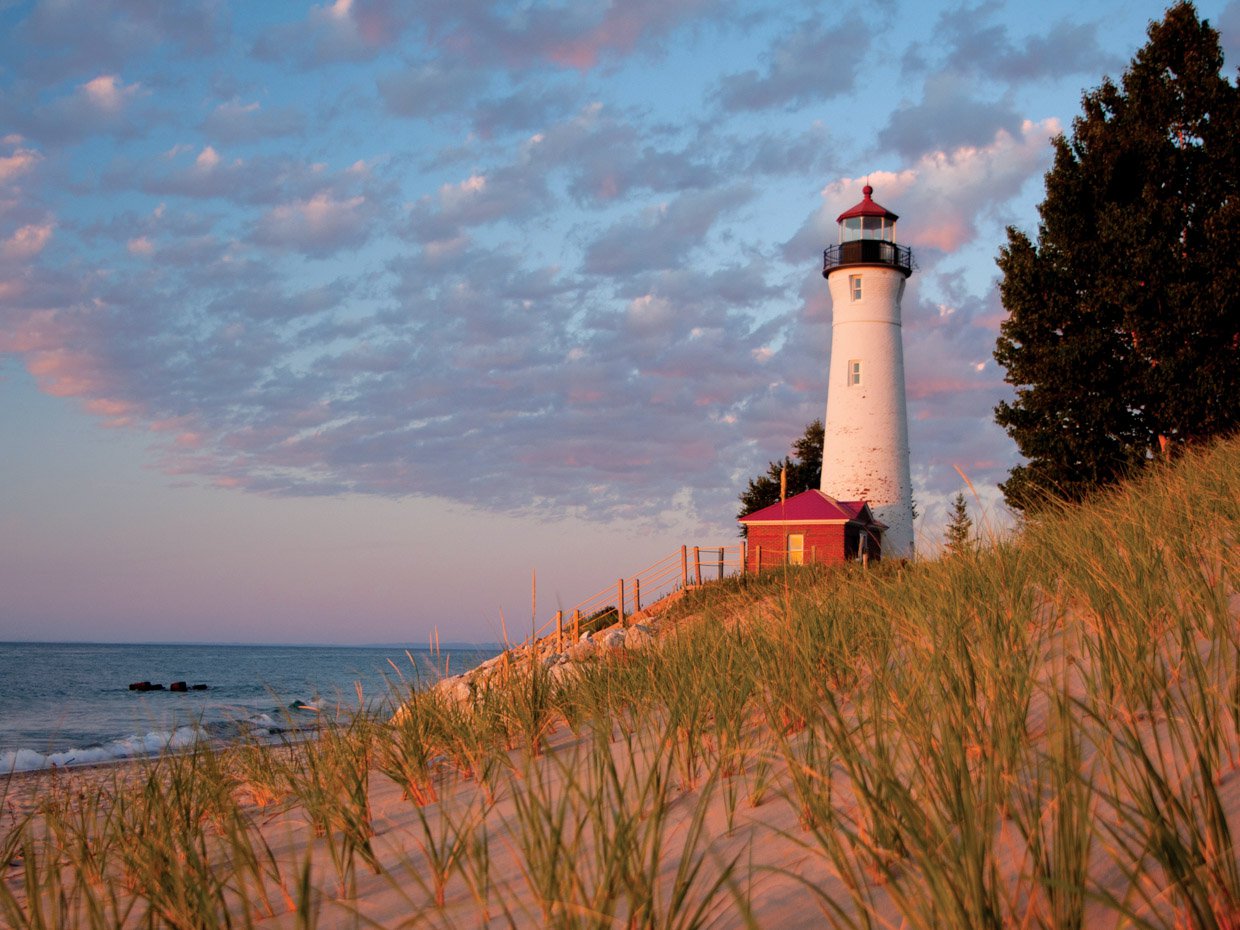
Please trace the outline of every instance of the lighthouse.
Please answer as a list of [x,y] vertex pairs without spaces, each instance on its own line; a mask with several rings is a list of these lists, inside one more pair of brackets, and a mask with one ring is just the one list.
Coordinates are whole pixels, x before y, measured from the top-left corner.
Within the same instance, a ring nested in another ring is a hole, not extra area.
[[824,251],[823,275],[827,280],[832,302],[832,345],[829,369],[821,491],[835,499],[868,501],[875,518],[886,525],[881,544],[883,557],[909,558],[914,554],[913,515],[901,324],[901,299],[912,270],[911,249],[896,244],[896,215],[872,200],[873,188],[866,184],[861,202],[838,216],[839,240]]

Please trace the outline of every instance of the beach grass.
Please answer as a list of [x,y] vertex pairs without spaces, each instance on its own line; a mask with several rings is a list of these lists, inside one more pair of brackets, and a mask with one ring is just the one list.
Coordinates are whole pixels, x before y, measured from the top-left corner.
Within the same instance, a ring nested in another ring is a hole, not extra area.
[[1111,927],[1230,930],[1240,927],[1240,872],[1234,838],[1240,822],[1240,443],[1232,440],[1151,468],[1141,479],[1079,507],[1046,507],[1012,535],[938,561],[839,567],[790,567],[691,589],[659,615],[659,634],[640,648],[604,649],[568,665],[545,662],[544,651],[513,649],[464,699],[395,671],[387,701],[349,706],[305,744],[279,751],[248,745],[172,755],[125,767],[11,778],[2,791],[13,813],[1,822],[0,923],[17,928],[327,926],[651,928],[836,926],[850,928]]

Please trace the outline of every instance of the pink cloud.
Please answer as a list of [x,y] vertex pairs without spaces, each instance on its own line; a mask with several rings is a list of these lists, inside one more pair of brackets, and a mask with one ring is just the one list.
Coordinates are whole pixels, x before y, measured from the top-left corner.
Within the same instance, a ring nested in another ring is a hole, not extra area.
[[[32,170],[37,163],[42,159],[42,155],[36,150],[25,148],[15,147],[11,154],[0,156],[0,183],[9,183],[18,177]],[[12,139],[16,140],[10,144],[17,146],[20,141],[20,137],[7,137],[3,141],[7,143]]]
[[308,198],[279,205],[268,211],[261,219],[256,228],[256,239],[264,245],[293,248],[311,255],[322,256],[347,247],[355,247],[366,239],[371,211],[366,198],[361,195],[341,199],[326,191],[321,191]]
[[0,242],[0,258],[11,260],[27,260],[34,257],[42,251],[51,237],[54,225],[50,222],[42,224],[31,224],[21,227],[8,238]]
[[100,377],[96,358],[90,353],[73,351],[61,348],[49,348],[31,353],[27,360],[27,369],[36,379],[41,389],[52,396],[63,397],[87,397],[90,405],[106,403],[102,399],[92,396],[104,389],[103,379]]
[[879,171],[863,176],[837,179],[822,190],[823,205],[807,223],[816,238],[824,242],[834,241],[836,216],[859,200],[862,185],[870,183],[877,201],[910,218],[898,227],[897,236],[904,243],[953,253],[976,237],[978,220],[1014,196],[1029,178],[1044,170],[1051,156],[1050,139],[1061,131],[1059,120],[1052,118],[1037,122],[1025,119],[1018,136],[1000,128],[988,146],[962,146],[950,151],[930,152],[920,157],[911,167],[897,172]]
[[128,100],[140,93],[141,87],[137,83],[126,85],[114,74],[105,74],[97,77],[81,85],[81,91],[87,100],[98,109],[108,113],[120,112]]
[[592,26],[579,25],[577,34],[573,34],[573,27],[547,30],[548,39],[542,41],[540,52],[547,60],[562,66],[584,71],[593,68],[605,53],[631,54],[642,39],[667,33],[699,9],[708,5],[709,0],[612,0],[598,22]]
[[[24,292],[25,288],[24,282],[19,279],[0,279],[0,303],[14,301]],[[4,341],[0,338],[0,347]]]

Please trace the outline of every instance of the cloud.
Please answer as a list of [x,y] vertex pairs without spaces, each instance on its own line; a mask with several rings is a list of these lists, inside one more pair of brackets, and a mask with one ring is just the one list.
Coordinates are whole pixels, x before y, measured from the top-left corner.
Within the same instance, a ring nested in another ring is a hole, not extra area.
[[542,173],[517,166],[506,166],[489,173],[476,173],[458,182],[442,184],[436,195],[422,198],[411,211],[410,226],[414,238],[423,243],[446,243],[459,239],[465,229],[501,221],[514,222],[529,218],[547,206],[551,196]]
[[277,24],[261,35],[253,47],[254,56],[267,61],[290,61],[306,69],[333,62],[370,60],[399,40],[414,21],[417,7],[408,0],[332,0],[312,7],[301,22]]
[[475,64],[521,69],[544,63],[585,72],[608,60],[655,48],[657,43],[687,22],[708,16],[720,4],[715,0],[606,0],[602,3],[507,7],[484,0],[436,0],[422,4],[418,10],[428,32],[439,46],[451,48]]
[[622,277],[643,271],[676,268],[690,251],[700,245],[721,215],[742,205],[753,197],[754,191],[747,185],[739,184],[716,190],[686,193],[669,202],[650,207],[620,220],[593,240],[586,249],[582,269],[588,273]]
[[853,88],[859,67],[869,51],[871,30],[859,20],[851,19],[828,28],[817,17],[798,24],[775,41],[765,55],[767,65],[765,73],[751,70],[724,76],[715,95],[725,109],[731,111],[748,111],[800,106],[846,93]]
[[979,218],[992,215],[1019,193],[1024,184],[1047,167],[1051,154],[1049,140],[1061,130],[1057,120],[1050,119],[1037,123],[1026,119],[1015,136],[1000,128],[985,146],[960,146],[950,151],[925,154],[910,167],[898,172],[875,172],[859,178],[842,178],[828,184],[822,191],[823,202],[783,248],[788,261],[837,238],[836,216],[860,200],[862,185],[868,181],[874,188],[875,199],[906,217],[897,227],[900,242],[943,253],[956,252],[977,236]]
[[0,112],[24,135],[46,143],[61,144],[71,143],[94,134],[135,135],[141,131],[141,124],[134,112],[133,102],[147,95],[140,83],[126,83],[117,74],[107,73],[98,75],[75,86],[70,92],[45,101],[34,85],[23,84],[11,86],[8,93],[0,98]]
[[428,117],[442,114],[459,112],[464,101],[474,97],[487,88],[490,82],[489,76],[482,70],[458,58],[441,58],[437,60],[413,65],[401,71],[382,76],[378,82],[379,93],[388,112],[401,117]]
[[60,79],[85,73],[117,73],[139,56],[167,46],[179,55],[200,56],[215,51],[226,42],[230,29],[227,5],[219,0],[165,0],[155,3],[135,3],[124,0],[59,0],[55,2],[34,4],[16,26],[14,48],[25,72],[46,79]]
[[581,89],[561,83],[544,85],[521,82],[511,94],[480,100],[473,108],[473,121],[476,132],[484,138],[507,133],[527,131],[544,128],[548,124],[565,116],[580,106]]
[[22,261],[31,259],[42,251],[52,236],[53,224],[49,223],[22,226],[6,239],[0,240],[0,259],[12,261]]
[[[906,216],[900,231],[923,261],[909,288],[906,334],[920,495],[953,483],[950,456],[1001,463],[1008,446],[985,424],[1002,383],[988,356],[997,309],[951,281],[945,256],[985,250],[978,234],[1021,202],[1017,192],[1045,166],[1055,122],[1029,123],[1013,82],[1028,80],[1061,40],[1067,67],[1089,51],[1091,30],[1043,27],[1034,39],[980,31],[920,49],[931,78],[902,81],[910,99],[849,102],[863,60],[877,56],[880,32],[856,22],[808,23],[755,43],[750,36],[788,11],[758,13],[700,0],[526,4],[471,0],[316,2],[275,30],[248,16],[209,66],[181,63],[182,45],[168,36],[52,80],[37,78],[33,58],[0,93],[0,119],[22,137],[0,139],[0,350],[20,354],[45,389],[76,401],[104,422],[148,432],[161,469],[184,480],[280,495],[434,495],[494,510],[586,514],[602,520],[698,507],[726,523],[739,486],[823,410],[831,315],[816,256],[835,236],[834,215],[860,198],[859,151],[874,154],[877,197]],[[1007,42],[1002,83],[980,81],[963,56],[996,35]],[[818,210],[804,204],[828,180]]]
[[1095,77],[1102,71],[1123,67],[1123,59],[1102,49],[1098,42],[1098,25],[1094,23],[1075,23],[1067,19],[1058,19],[1043,33],[1025,36],[1019,41],[1014,41],[1007,26],[994,22],[994,16],[1003,10],[1002,4],[992,1],[959,6],[940,13],[929,42],[913,47],[905,58],[914,70],[925,66],[927,57],[937,58],[942,72],[958,75],[982,76],[1015,84],[1081,74]]
[[1240,63],[1240,0],[1229,0],[1219,16],[1211,24],[1219,30],[1221,43],[1226,57],[1226,64],[1233,69]]
[[86,99],[98,109],[108,113],[115,113],[120,111],[128,100],[135,96],[139,90],[139,86],[135,84],[126,85],[114,74],[99,75],[81,86]]
[[947,73],[930,76],[925,81],[922,100],[915,104],[906,103],[893,111],[886,125],[878,134],[877,140],[880,147],[893,149],[907,158],[915,158],[927,152],[950,150],[962,146],[984,145],[1001,129],[1015,135],[1022,121],[1009,102],[981,100],[974,96],[975,83],[965,78]]
[[154,244],[147,236],[133,237],[126,243],[127,251],[133,255],[146,257],[152,255],[155,250]]
[[8,155],[0,155],[0,184],[10,184],[14,182],[20,177],[31,172],[42,159],[42,155],[36,150],[20,146],[22,141],[21,136],[14,136],[11,141],[7,138],[2,141],[13,147]]
[[307,199],[280,204],[267,211],[258,221],[254,230],[254,241],[266,247],[295,250],[310,256],[322,258],[344,249],[360,247],[372,233],[371,221],[375,213],[362,194],[341,200],[328,192],[320,192]]
[[209,137],[224,143],[231,144],[299,134],[305,130],[304,116],[292,106],[271,108],[265,111],[258,101],[244,103],[236,98],[216,106],[200,125],[201,131]]
[[198,148],[180,144],[156,158],[137,162],[118,160],[103,173],[102,184],[109,191],[139,190],[158,197],[175,196],[202,199],[218,199],[242,206],[270,206],[297,200],[309,200],[321,193],[327,193],[340,200],[362,193],[378,195],[364,166],[357,163],[333,172],[325,164],[279,155],[262,155],[243,159],[209,144]]
[[641,190],[661,191],[681,191],[705,188],[720,181],[720,174],[710,163],[701,148],[690,143],[676,148],[663,144],[663,139],[612,113],[599,102],[593,102],[572,116],[531,137],[522,153],[523,159],[548,171],[563,170],[569,173],[568,191],[580,204],[600,204],[623,199]]
[[775,175],[800,175],[823,176],[836,172],[839,144],[820,122],[816,122],[801,132],[770,130],[757,135],[740,138],[719,137],[712,133],[707,134],[697,143],[697,147],[709,148],[720,152],[724,175],[732,176]]

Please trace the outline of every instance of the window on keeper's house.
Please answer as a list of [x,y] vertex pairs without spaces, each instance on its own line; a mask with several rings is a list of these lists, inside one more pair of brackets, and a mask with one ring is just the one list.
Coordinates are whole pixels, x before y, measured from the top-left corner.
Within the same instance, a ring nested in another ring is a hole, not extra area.
[[861,385],[861,361],[858,359],[850,359],[848,365],[847,382],[849,386],[857,385]]
[[850,275],[849,280],[851,299],[856,302],[862,298],[862,277],[859,275]]
[[793,565],[799,565],[803,564],[804,550],[804,534],[789,534],[787,540],[787,552],[788,564]]

